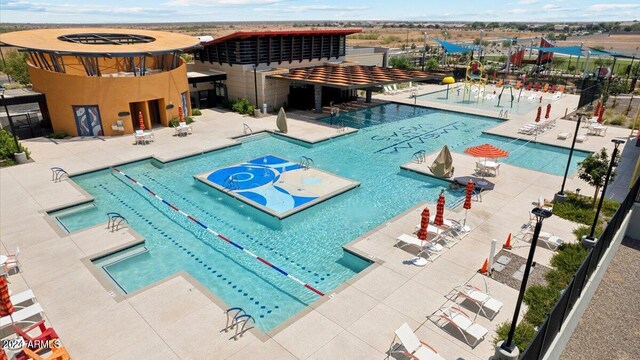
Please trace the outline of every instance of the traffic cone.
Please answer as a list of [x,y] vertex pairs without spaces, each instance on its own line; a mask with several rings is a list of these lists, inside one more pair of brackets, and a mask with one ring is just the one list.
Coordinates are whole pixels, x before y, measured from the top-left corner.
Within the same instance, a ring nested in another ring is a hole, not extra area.
[[508,237],[504,245],[503,243],[503,249],[511,250],[512,249],[511,242],[512,235],[513,234],[509,233]]
[[488,259],[485,259],[485,261],[482,267],[478,272],[482,274],[486,274],[488,272],[488,268],[489,264],[488,263]]

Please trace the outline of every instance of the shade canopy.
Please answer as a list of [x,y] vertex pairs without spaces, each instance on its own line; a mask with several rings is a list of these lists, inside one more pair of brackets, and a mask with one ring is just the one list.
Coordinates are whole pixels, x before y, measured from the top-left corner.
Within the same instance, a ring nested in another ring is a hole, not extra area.
[[490,144],[485,144],[476,146],[465,149],[465,153],[469,154],[475,157],[492,158],[500,158],[509,156],[509,152],[497,147]]
[[585,55],[580,47],[581,46],[568,46],[564,47],[542,47],[532,48],[534,49],[543,52],[550,52],[568,55],[575,56],[585,56]]
[[446,53],[463,53],[472,51],[473,50],[456,44],[441,40],[437,39],[434,40],[439,43],[443,48]]

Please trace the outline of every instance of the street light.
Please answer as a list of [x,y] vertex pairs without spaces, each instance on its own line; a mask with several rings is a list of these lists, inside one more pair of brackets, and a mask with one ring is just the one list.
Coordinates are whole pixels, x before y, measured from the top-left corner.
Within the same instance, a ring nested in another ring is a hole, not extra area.
[[610,140],[615,144],[610,163],[605,179],[602,191],[592,225],[590,231],[589,235],[583,236],[582,239],[582,243],[586,246],[591,247],[595,246],[597,240],[594,236],[595,229],[598,221],[599,216],[610,177],[612,171],[615,164],[619,145],[625,142],[624,140],[616,139]]
[[422,58],[422,71],[425,71],[426,52],[427,50],[427,32],[423,32],[423,40],[424,44]]
[[11,132],[13,136],[16,148],[16,154],[21,153],[20,148],[16,134],[14,127],[14,125],[7,106],[4,94],[5,90],[4,87],[0,87],[0,96],[2,100],[7,117]]
[[577,137],[580,127],[581,119],[584,114],[580,113],[582,114],[577,114],[578,119],[577,120],[576,127],[573,138],[572,143],[569,154],[563,180],[561,188],[559,192],[555,194],[554,200],[562,202],[566,201],[566,195],[564,194],[564,190],[568,173],[570,166],[572,157],[574,150]]
[[531,242],[530,249],[526,264],[513,318],[507,340],[499,342],[495,354],[494,359],[498,360],[517,359],[519,355],[519,349],[513,343],[513,339],[520,310],[534,256],[537,245],[537,241],[542,227],[543,220],[551,216],[552,212],[548,210],[536,207],[531,212],[536,218],[536,223],[533,236]]

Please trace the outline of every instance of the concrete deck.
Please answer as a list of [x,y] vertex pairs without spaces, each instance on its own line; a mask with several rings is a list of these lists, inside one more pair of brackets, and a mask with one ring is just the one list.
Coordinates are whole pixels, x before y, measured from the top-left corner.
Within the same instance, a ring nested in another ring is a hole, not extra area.
[[[517,294],[514,289],[476,273],[489,252],[489,245],[493,237],[502,243],[509,232],[516,233],[529,219],[528,212],[539,195],[549,198],[559,189],[562,178],[516,167],[506,167],[497,178],[498,188],[482,196],[482,202],[474,202],[466,220],[473,230],[460,243],[444,251],[438,259],[424,267],[413,266],[407,261],[414,256],[409,248],[395,248],[396,236],[413,231],[424,204],[420,204],[346,245],[377,260],[375,264],[334,291],[335,295],[315,303],[270,336],[251,331],[236,341],[228,339],[232,334],[220,332],[225,326],[224,304],[185,273],[179,273],[123,299],[112,296],[85,264],[87,258],[139,240],[133,232],[123,230],[113,233],[100,226],[69,234],[60,234],[46,219],[45,210],[61,207],[88,198],[70,181],[52,182],[49,167],[59,166],[74,174],[152,156],[168,160],[235,144],[232,138],[243,134],[243,122],[255,131],[275,129],[275,115],[257,119],[215,110],[205,110],[193,125],[193,136],[175,137],[172,129],[159,129],[150,145],[133,145],[133,136],[98,139],[74,139],[55,142],[44,138],[22,141],[32,153],[35,162],[0,170],[0,230],[2,252],[13,251],[20,245],[22,271],[9,277],[14,293],[31,287],[46,313],[47,320],[56,330],[73,357],[79,359],[199,358],[270,359],[384,358],[394,340],[393,331],[405,322],[446,358],[485,359],[493,354],[492,339],[496,325],[511,318]],[[477,321],[489,330],[488,336],[473,349],[450,329],[441,329],[427,317],[447,302],[453,288],[466,282],[488,288],[491,294],[505,304],[493,321],[478,315]],[[318,123],[291,113],[288,135],[310,143],[343,134],[336,127]],[[570,240],[573,224],[554,216],[545,221],[543,229]],[[591,139],[580,146],[592,152],[605,145],[610,149],[610,138],[622,134],[610,128],[605,139]],[[463,155],[454,154],[457,176],[471,161]],[[547,265],[552,252],[541,247],[536,254],[536,261]],[[492,129],[513,135],[511,121],[531,121],[515,118]],[[581,187],[586,194],[589,186],[572,177],[567,188]],[[445,217],[459,219],[465,216],[463,208],[445,213]],[[526,257],[526,246],[515,245],[514,252]],[[539,139],[558,144],[554,134]],[[397,100],[412,103],[405,95],[397,95]],[[436,199],[426,199],[433,211]]]

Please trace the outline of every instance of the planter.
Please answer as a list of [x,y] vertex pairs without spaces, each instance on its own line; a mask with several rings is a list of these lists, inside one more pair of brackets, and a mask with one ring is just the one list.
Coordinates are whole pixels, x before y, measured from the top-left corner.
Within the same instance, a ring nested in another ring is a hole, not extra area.
[[21,152],[19,153],[14,153],[14,157],[16,161],[18,164],[22,164],[27,163],[27,157],[25,152]]
[[260,109],[255,109],[254,112],[254,117],[258,118],[262,116],[261,115]]

